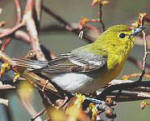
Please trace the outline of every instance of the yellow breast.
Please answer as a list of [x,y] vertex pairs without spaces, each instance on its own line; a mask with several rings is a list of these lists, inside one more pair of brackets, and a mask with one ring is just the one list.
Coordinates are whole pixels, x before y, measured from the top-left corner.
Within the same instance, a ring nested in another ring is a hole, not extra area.
[[121,72],[121,71],[123,68],[125,61],[124,61],[121,63],[116,65],[113,69],[107,70],[101,73],[100,78],[100,80],[103,80],[106,84],[116,78]]

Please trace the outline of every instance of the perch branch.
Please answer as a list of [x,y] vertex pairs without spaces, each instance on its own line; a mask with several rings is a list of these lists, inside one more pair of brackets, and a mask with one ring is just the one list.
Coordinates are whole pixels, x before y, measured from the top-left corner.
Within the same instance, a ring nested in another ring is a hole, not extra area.
[[[131,92],[135,90],[133,89],[141,88],[143,92],[147,92],[146,91],[149,92],[150,90],[146,87],[150,87],[150,81],[136,81],[136,82],[124,80],[119,80],[119,82],[118,80],[116,84],[116,82],[111,85],[102,91],[102,93],[98,95],[98,98],[103,99],[105,99],[107,95],[111,94],[113,91],[122,90],[124,90],[131,91]],[[121,97],[122,93],[122,91],[120,95]],[[150,98],[150,96],[148,97],[146,98]],[[144,89],[145,87],[145,90]]]

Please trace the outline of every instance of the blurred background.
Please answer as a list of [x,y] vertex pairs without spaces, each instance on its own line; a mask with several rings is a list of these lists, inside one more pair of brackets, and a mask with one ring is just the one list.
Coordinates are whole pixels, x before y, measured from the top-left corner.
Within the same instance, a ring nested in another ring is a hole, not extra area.
[[[139,12],[145,12],[150,14],[150,0],[110,0],[110,4],[103,7],[103,19],[106,27],[116,24],[126,24],[130,25],[132,23],[137,19]],[[98,12],[98,7],[91,7],[91,0],[45,0],[43,4],[50,8],[58,14],[60,15],[68,21],[72,23],[78,23],[82,17],[93,18],[97,18]],[[87,44],[87,42],[78,38],[78,36],[68,32],[51,30],[49,31],[41,32],[39,37],[41,43],[51,50],[57,55],[63,53],[68,52],[73,49],[81,46]],[[9,112],[10,119],[13,121],[28,121],[31,117],[31,116],[22,105],[16,92],[17,91],[9,91],[7,92],[0,92],[0,96],[2,96],[9,100],[9,107],[7,111],[4,106],[0,105],[0,121],[8,121],[7,116],[5,116],[6,112]],[[150,107],[148,107],[143,110],[140,109],[140,101],[136,101],[132,102],[119,103],[116,108],[115,106],[115,111],[117,115],[116,121],[148,121],[150,117],[149,118]],[[6,21],[6,27],[11,27],[15,24],[16,18],[16,11],[14,1],[10,0],[0,0],[0,8],[2,8],[2,14],[0,14],[0,21]],[[28,51],[30,47],[22,41],[14,40],[9,45],[6,51],[7,54],[12,57],[23,57]],[[34,96],[31,97],[33,101],[34,108],[38,113],[42,109],[43,105],[40,96],[36,90],[34,90]],[[41,28],[51,25],[55,24],[59,24],[57,21],[43,12],[42,15],[42,19]],[[143,46],[137,44],[131,53],[131,56],[135,57],[138,60],[142,60],[143,55],[144,51],[143,50]],[[127,62],[125,67],[123,71],[120,76],[120,77],[125,74],[128,74],[140,72],[138,68],[129,62]],[[26,0],[20,0],[23,8]],[[101,24],[94,24],[98,27],[101,28]]]

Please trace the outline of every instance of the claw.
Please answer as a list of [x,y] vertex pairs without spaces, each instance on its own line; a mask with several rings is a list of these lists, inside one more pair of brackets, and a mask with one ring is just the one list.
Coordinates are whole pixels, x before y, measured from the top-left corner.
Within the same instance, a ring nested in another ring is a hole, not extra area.
[[15,82],[20,78],[20,74],[19,73],[15,73],[13,80],[13,82]]
[[0,75],[0,79],[6,71],[10,69],[10,64],[6,63],[3,63],[1,66]]

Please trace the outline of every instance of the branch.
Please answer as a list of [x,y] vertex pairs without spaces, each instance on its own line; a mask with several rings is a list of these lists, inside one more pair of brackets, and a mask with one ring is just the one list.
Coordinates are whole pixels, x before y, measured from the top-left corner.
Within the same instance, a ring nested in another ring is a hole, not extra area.
[[25,13],[23,17],[23,21],[25,24],[28,32],[30,36],[30,41],[31,41],[30,43],[33,50],[35,51],[37,59],[40,60],[46,60],[45,57],[42,52],[40,47],[38,35],[36,24],[34,18],[33,20],[33,16],[35,13],[33,12],[34,8],[34,0],[28,0],[26,4]]
[[99,7],[99,14],[100,24],[101,22],[103,33],[105,30],[105,25],[102,18],[102,12],[103,14],[102,9],[103,6],[100,2]]
[[[64,26],[67,31],[75,33],[77,35],[79,35],[80,31],[80,29],[76,28],[73,27],[70,23],[60,16],[50,9],[43,5],[42,8],[45,12],[51,16],[59,22],[64,25]],[[83,40],[84,39],[91,43],[92,42],[94,41],[86,34],[84,34],[83,36]]]
[[23,21],[22,23],[15,25],[13,28],[9,29],[6,30],[6,28],[4,32],[1,31],[0,36],[0,38],[6,37],[14,33],[15,31],[24,26],[24,25]]
[[[129,91],[131,92],[131,96],[133,92],[131,91],[135,91],[137,90],[141,91],[142,90],[144,92],[149,92],[150,90],[150,81],[136,81],[136,82],[129,80],[118,80],[116,83],[114,80],[109,84],[113,84],[111,85],[105,89],[103,90],[101,94],[98,94],[98,98],[103,99],[107,98],[106,97],[106,96],[111,95],[113,91],[124,90]],[[149,96],[144,95],[141,97],[146,98],[150,98],[150,93]],[[121,97],[123,93],[121,91],[121,94],[118,93]],[[137,92],[135,93],[139,94],[139,92]],[[137,98],[138,100],[138,96],[137,94]]]
[[[130,78],[140,77],[141,75],[141,73],[133,73],[131,74],[123,75],[122,78],[124,80],[126,80]],[[150,74],[144,74],[144,77],[150,79]]]
[[41,11],[42,8],[43,0],[36,0],[35,3],[35,11],[34,18],[35,20],[38,33],[39,33],[40,28],[40,24],[41,20],[42,10]]
[[17,18],[16,25],[20,23],[21,23],[22,16],[21,7],[19,0],[14,0],[16,6],[17,14]]
[[36,114],[33,118],[30,119],[30,121],[33,121],[43,114],[46,110],[47,109],[44,109],[42,110]]
[[3,43],[0,50],[3,51],[7,48],[7,46],[11,41],[13,39],[9,38],[6,38],[5,42]]
[[143,69],[140,77],[138,81],[142,81],[142,79],[145,73],[146,65],[147,55],[149,54],[148,49],[147,42],[146,35],[143,29],[142,33],[144,42],[144,51],[143,64],[142,65]]
[[2,84],[0,81],[0,90],[2,91],[3,90],[4,91],[9,90],[16,89],[16,87],[8,84]]

